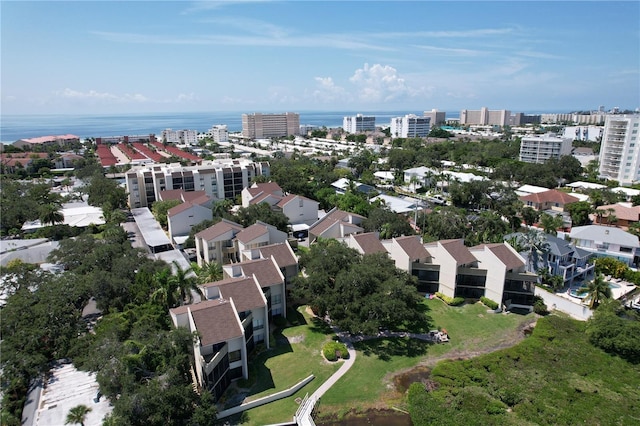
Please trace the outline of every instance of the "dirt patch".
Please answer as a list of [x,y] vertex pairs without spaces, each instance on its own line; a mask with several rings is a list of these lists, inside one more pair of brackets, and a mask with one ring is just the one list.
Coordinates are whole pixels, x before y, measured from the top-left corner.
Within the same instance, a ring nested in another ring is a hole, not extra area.
[[305,340],[305,336],[303,335],[295,335],[297,336],[292,336],[287,338],[288,342],[292,344],[296,343],[300,343],[304,341]]

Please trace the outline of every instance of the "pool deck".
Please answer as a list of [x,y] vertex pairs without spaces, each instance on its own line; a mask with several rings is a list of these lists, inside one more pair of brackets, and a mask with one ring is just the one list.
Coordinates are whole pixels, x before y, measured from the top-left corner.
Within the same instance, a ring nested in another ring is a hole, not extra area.
[[[605,281],[611,284],[613,284],[618,287],[611,288],[613,300],[614,299],[618,300],[636,288],[636,285],[623,280],[619,279],[610,278]],[[584,298],[575,297],[570,294],[570,291],[582,287],[580,286],[574,286],[561,292],[557,292],[556,295],[566,298],[573,301],[577,303],[581,303]]]

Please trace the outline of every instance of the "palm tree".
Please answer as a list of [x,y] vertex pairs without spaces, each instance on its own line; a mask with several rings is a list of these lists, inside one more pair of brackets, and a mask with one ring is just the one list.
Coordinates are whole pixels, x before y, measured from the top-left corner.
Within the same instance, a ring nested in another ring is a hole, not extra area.
[[528,271],[535,272],[539,269],[540,259],[541,256],[549,252],[550,248],[548,241],[543,233],[531,229],[526,233],[522,234],[519,242],[524,251],[528,252],[527,260],[528,266]]
[[550,234],[556,236],[558,228],[562,227],[563,223],[563,219],[561,215],[553,216],[547,213],[542,213],[540,217],[540,224],[542,225],[543,229],[546,234]]
[[173,287],[174,283],[171,279],[171,270],[167,267],[155,273],[153,277],[153,281],[156,288],[150,298],[155,302],[167,308],[172,308],[178,305],[178,301],[176,299],[176,289]]
[[66,418],[65,425],[70,424],[79,424],[82,426],[84,426],[85,416],[93,409],[81,404],[70,409],[68,414]]
[[193,292],[195,292],[204,298],[204,294],[199,287],[194,273],[191,267],[184,269],[180,266],[178,262],[174,260],[172,263],[173,267],[173,274],[169,279],[171,286],[175,291],[177,293],[179,305],[183,305],[185,301],[189,304],[193,302]]
[[192,269],[196,274],[198,283],[201,284],[218,281],[223,278],[223,272],[222,267],[219,263],[215,262],[204,262],[203,266],[201,267],[194,263],[192,265]]
[[612,293],[608,283],[603,278],[602,274],[598,274],[586,287],[584,287],[578,290],[578,294],[587,294],[585,301],[589,301],[589,308],[594,309],[598,306],[603,299],[608,299],[612,297]]
[[43,225],[49,224],[53,227],[56,223],[60,223],[64,222],[64,216],[60,209],[60,205],[54,203],[50,203],[41,207],[39,219]]

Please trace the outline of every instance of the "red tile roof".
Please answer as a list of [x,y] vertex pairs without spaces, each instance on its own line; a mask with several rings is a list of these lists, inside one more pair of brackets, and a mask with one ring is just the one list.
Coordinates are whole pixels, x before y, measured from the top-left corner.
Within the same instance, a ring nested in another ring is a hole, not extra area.
[[529,201],[538,204],[549,203],[568,204],[580,201],[579,198],[570,195],[562,191],[552,189],[552,190],[531,194],[525,196],[521,196],[520,199],[525,202]]
[[640,206],[626,206],[622,204],[616,203],[618,204],[605,205],[597,207],[597,210],[601,210],[605,212],[603,221],[606,221],[606,217],[608,214],[606,211],[609,209],[613,209],[613,213],[617,219],[624,220],[632,222],[638,222],[640,218]]

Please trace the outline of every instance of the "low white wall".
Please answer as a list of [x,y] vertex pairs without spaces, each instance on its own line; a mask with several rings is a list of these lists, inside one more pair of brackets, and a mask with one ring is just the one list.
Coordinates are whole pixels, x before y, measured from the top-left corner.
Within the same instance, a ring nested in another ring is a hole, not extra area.
[[588,320],[592,316],[593,312],[589,307],[549,292],[536,286],[535,291],[535,296],[541,296],[550,311],[555,310],[565,313],[576,319],[584,321]]
[[238,406],[219,412],[216,419],[221,419],[241,412],[287,397],[293,394],[310,382],[315,377],[313,374],[289,388],[250,402],[244,403]]

